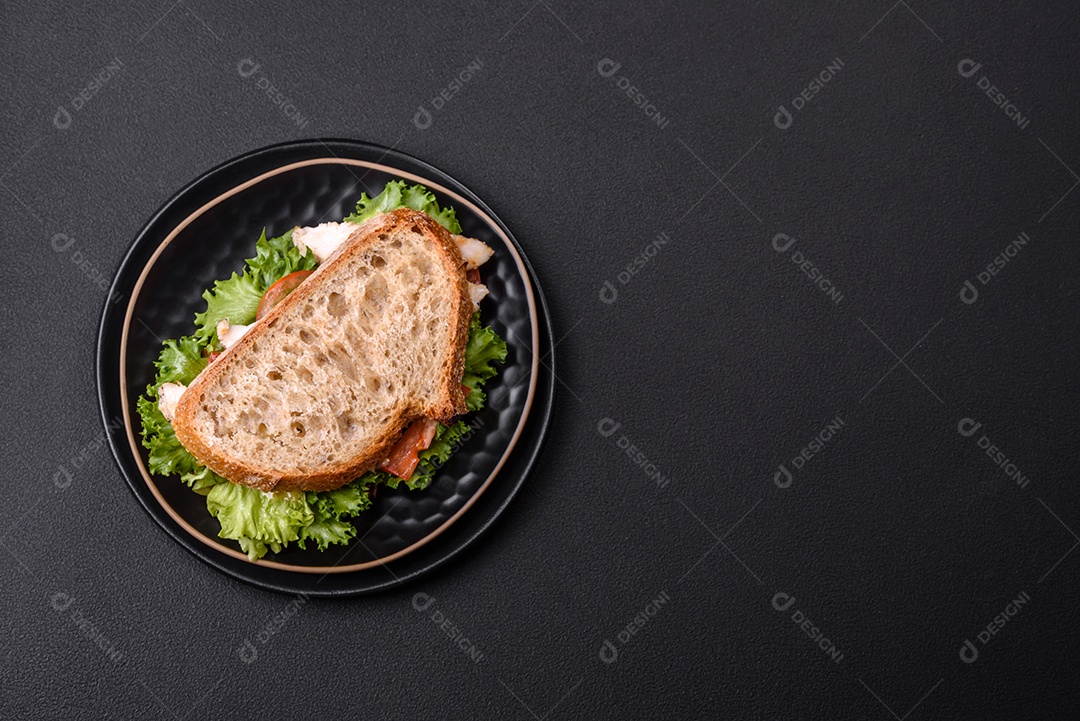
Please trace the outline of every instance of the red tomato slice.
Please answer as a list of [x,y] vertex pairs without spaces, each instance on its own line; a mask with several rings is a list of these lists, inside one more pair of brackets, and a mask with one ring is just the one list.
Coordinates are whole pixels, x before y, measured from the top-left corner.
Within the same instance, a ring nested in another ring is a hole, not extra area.
[[481,282],[480,273],[478,268],[474,268],[466,271],[466,276],[468,281],[473,283],[480,284]]
[[428,448],[433,440],[437,429],[437,421],[429,418],[422,418],[413,422],[402,437],[391,449],[386,460],[378,467],[405,480],[409,479],[419,462],[418,453]]
[[222,353],[222,351],[211,351],[207,356],[208,363],[212,363],[217,360],[217,359]]
[[256,314],[256,320],[260,320],[274,307],[286,297],[308,277],[315,271],[304,270],[291,273],[280,279],[269,287],[260,301]]

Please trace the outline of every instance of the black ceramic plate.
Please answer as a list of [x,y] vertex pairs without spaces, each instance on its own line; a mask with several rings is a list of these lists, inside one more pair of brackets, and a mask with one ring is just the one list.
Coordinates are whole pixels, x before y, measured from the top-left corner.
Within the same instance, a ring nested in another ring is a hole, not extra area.
[[[284,144],[255,151],[210,170],[170,199],[139,233],[118,272],[100,325],[97,369],[100,405],[112,450],[134,494],[153,518],[188,550],[220,571],[267,589],[316,595],[352,595],[400,584],[451,559],[488,528],[516,494],[537,457],[550,419],[554,390],[553,342],[546,304],[520,246],[499,219],[462,184],[426,163],[387,149],[354,141],[326,140]],[[506,339],[509,355],[498,376],[487,385],[488,407],[466,418],[476,429],[424,491],[380,489],[372,507],[355,520],[359,539],[324,551],[289,548],[252,563],[235,542],[218,538],[219,523],[206,511],[205,500],[174,478],[151,476],[146,469],[146,452],[138,442],[140,425],[134,402],[156,375],[153,364],[163,340],[192,333],[194,314],[206,307],[200,296],[215,281],[241,269],[262,229],[275,236],[290,228],[340,220],[351,211],[362,191],[373,196],[394,178],[422,183],[435,192],[441,204],[454,206],[465,235],[477,237],[496,250],[481,272],[491,294],[481,305],[481,319]]]

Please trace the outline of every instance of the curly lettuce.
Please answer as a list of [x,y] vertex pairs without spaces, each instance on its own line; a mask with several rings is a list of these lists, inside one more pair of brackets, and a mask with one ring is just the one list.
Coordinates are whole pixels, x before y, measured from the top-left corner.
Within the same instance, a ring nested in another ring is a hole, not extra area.
[[465,370],[462,384],[469,388],[469,393],[466,399],[468,410],[473,411],[481,410],[486,401],[486,396],[482,390],[483,385],[498,373],[493,362],[505,363],[507,352],[506,343],[489,327],[481,327],[477,312],[470,320],[470,331],[465,353]]
[[425,213],[453,234],[460,234],[462,230],[453,207],[441,208],[434,194],[422,185],[408,185],[401,180],[388,182],[381,193],[371,199],[365,193],[361,195],[354,213],[346,217],[345,222],[361,223],[376,215],[402,208],[408,208]]
[[159,409],[157,401],[157,382],[148,387],[146,395],[140,397],[137,402],[137,409],[142,421],[142,444],[148,451],[148,467],[151,473],[164,476],[195,473],[199,465],[194,457],[180,444],[171,426]]
[[150,472],[162,475],[187,474],[194,473],[199,465],[194,457],[180,444],[171,426],[158,407],[156,390],[165,382],[189,384],[208,363],[202,353],[203,345],[192,336],[176,340],[165,341],[156,362],[157,374],[155,382],[147,387],[147,392],[137,400],[137,409],[142,421],[141,433],[143,446],[148,449],[148,464]]
[[217,281],[212,288],[204,292],[202,297],[207,303],[207,310],[196,314],[195,322],[197,327],[195,338],[216,340],[216,326],[221,319],[228,319],[231,324],[249,324],[254,322],[259,303],[269,286],[286,275],[299,270],[313,270],[318,264],[310,250],[302,255],[292,241],[292,229],[281,236],[267,239],[265,229],[256,243],[256,256],[247,260],[243,274],[233,273],[229,279]]
[[[158,388],[165,382],[188,384],[207,366],[207,353],[217,347],[216,324],[225,317],[233,324],[253,323],[258,304],[268,287],[291,272],[316,269],[317,262],[310,251],[302,255],[291,240],[292,231],[269,239],[264,230],[256,243],[256,256],[247,260],[243,271],[217,283],[203,294],[207,309],[196,314],[194,334],[164,342],[156,364],[157,376],[136,403],[142,422],[142,444],[148,451],[148,469],[158,476],[176,476],[195,492],[206,497],[208,511],[221,523],[220,538],[235,540],[252,561],[270,552],[276,553],[293,543],[304,549],[325,550],[334,544],[348,544],[358,533],[350,520],[370,507],[372,494],[378,485],[397,488],[402,484],[413,490],[425,489],[448,459],[483,424],[479,418],[439,426],[431,446],[419,454],[419,464],[407,482],[381,470],[371,472],[334,491],[266,493],[230,482],[202,465],[181,444],[157,404]],[[355,212],[344,220],[359,223],[379,213],[406,207],[426,213],[454,234],[462,231],[452,207],[441,208],[432,193],[422,186],[392,180],[374,199],[362,194]],[[466,403],[470,412],[482,409],[486,401],[482,386],[498,373],[494,363],[506,361],[507,345],[474,314],[466,349],[464,384],[470,388]]]
[[373,485],[370,480],[362,478],[336,490],[320,492],[307,492],[306,499],[313,513],[313,520],[299,530],[299,546],[306,550],[311,542],[319,551],[326,550],[331,544],[346,543],[356,536],[356,527],[346,520],[370,508]]

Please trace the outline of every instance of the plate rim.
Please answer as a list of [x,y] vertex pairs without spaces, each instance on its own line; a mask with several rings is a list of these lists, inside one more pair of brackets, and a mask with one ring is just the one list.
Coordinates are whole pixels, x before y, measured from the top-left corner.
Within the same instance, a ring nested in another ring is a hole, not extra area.
[[[534,280],[534,272],[519,245],[499,218],[470,190],[450,175],[423,161],[391,149],[351,140],[310,140],[283,143],[254,150],[220,164],[202,173],[171,196],[151,217],[135,236],[114,277],[113,292],[133,263],[137,251],[147,252],[142,242],[149,229],[184,196],[203,182],[235,165],[272,152],[314,151],[316,144],[322,145],[333,156],[315,157],[284,163],[234,184],[201,205],[173,227],[138,270],[122,319],[120,348],[117,359],[120,404],[128,443],[126,448],[159,508],[191,539],[213,552],[259,567],[301,576],[355,573],[392,562],[424,546],[442,534],[473,506],[503,468],[526,430],[535,399],[539,373],[540,321],[546,321],[547,333],[551,334],[550,317],[545,298]],[[262,559],[252,562],[244,553],[224,546],[195,528],[176,512],[158,490],[143,462],[135,438],[125,375],[127,368],[126,345],[135,305],[147,274],[165,248],[197,217],[236,194],[270,178],[298,168],[327,164],[342,165],[378,171],[424,184],[469,207],[498,235],[511,253],[525,286],[531,323],[530,375],[528,395],[512,437],[493,471],[466,503],[431,533],[392,554],[358,564],[327,566],[301,566]],[[476,533],[458,548],[421,571],[432,569],[453,557],[491,525],[516,494],[535,462],[543,445],[554,399],[553,394],[542,411],[543,419],[538,442],[508,498],[484,522]],[[107,350],[105,346],[106,324],[112,315],[106,302],[98,332],[98,379],[100,408],[105,426],[110,424],[104,380]],[[401,168],[382,164],[391,153],[460,186],[461,191],[451,189],[438,182]],[[327,143],[343,144],[365,151],[384,151],[377,162],[337,156]],[[149,513],[186,548],[221,570],[225,569],[192,549],[148,507],[146,499],[136,492],[135,496]],[[117,440],[108,432],[110,446],[128,484],[134,492],[133,480],[122,466]]]

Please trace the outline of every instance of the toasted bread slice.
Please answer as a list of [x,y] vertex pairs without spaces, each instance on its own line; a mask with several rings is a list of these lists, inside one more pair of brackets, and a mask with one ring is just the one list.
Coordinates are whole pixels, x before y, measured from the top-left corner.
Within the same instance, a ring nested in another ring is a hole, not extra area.
[[358,227],[327,261],[199,375],[179,399],[172,424],[179,440],[201,463],[233,482],[266,490],[334,490],[377,466],[411,421],[424,416],[446,421],[466,410],[462,381],[469,320],[472,310],[463,256],[447,231],[424,213],[402,209],[373,218]]

